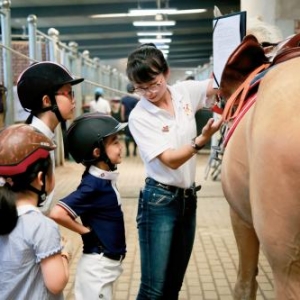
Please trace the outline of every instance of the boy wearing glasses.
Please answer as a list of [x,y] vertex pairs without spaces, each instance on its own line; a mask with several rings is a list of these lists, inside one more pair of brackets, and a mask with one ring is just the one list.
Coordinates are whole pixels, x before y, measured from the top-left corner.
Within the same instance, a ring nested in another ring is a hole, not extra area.
[[[73,118],[75,107],[75,103],[74,94],[72,90],[72,86],[82,82],[85,79],[81,78],[75,79],[65,67],[56,63],[48,61],[41,61],[43,62],[34,63],[24,70],[20,75],[17,81],[17,91],[20,102],[23,108],[30,113],[26,121],[27,124],[29,124],[37,129],[47,136],[51,140],[53,140],[55,135],[54,131],[60,122],[63,123],[68,120]],[[48,213],[50,208],[53,196],[53,192],[48,196],[43,205],[42,210],[44,213]],[[53,168],[55,167],[55,162],[54,151],[51,151],[51,156]]]

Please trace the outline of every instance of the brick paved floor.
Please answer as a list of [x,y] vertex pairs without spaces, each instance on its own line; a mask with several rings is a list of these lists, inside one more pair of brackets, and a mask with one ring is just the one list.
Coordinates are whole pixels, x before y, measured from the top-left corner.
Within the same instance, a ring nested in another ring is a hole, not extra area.
[[[232,299],[232,291],[236,277],[237,259],[237,250],[230,223],[228,205],[224,198],[219,181],[204,180],[204,171],[208,161],[208,155],[200,154],[197,157],[197,183],[202,183],[202,189],[198,195],[197,230],[194,248],[180,296],[180,300],[227,300]],[[136,225],[135,221],[139,188],[143,185],[144,177],[143,165],[138,157],[124,157],[122,164],[118,168],[120,174],[118,186],[123,199],[123,208],[125,219],[128,252],[123,264],[124,272],[116,283],[114,289],[114,300],[134,300],[137,294],[140,275],[139,254]],[[67,162],[64,166],[56,168],[56,199],[59,199],[74,189],[79,183],[83,167],[72,162]],[[273,300],[274,296],[271,271],[263,255],[261,253],[259,265],[259,287],[257,300]],[[74,254],[70,268],[71,274],[69,282],[65,290],[66,300],[74,300],[73,291],[74,276],[77,262],[81,252],[81,241],[79,236],[64,228],[60,228],[63,234],[73,241],[74,249]]]

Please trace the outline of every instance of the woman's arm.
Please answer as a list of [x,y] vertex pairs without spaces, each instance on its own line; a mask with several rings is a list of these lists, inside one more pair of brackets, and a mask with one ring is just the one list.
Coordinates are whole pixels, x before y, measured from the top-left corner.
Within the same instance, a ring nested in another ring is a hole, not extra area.
[[[195,154],[198,153],[192,145],[192,140],[191,144],[187,144],[177,149],[169,149],[165,151],[157,157],[165,164],[165,165],[172,169],[177,169],[188,160]],[[222,119],[215,121],[212,117],[203,128],[201,134],[195,138],[195,144],[199,147],[204,147],[214,133],[218,131],[222,123]]]

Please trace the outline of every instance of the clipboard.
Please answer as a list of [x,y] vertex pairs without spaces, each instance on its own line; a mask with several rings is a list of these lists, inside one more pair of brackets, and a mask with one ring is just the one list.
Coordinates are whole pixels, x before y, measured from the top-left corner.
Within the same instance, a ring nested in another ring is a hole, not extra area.
[[219,88],[222,74],[223,70],[228,59],[231,54],[241,42],[246,34],[246,11],[241,11],[243,12],[234,13],[214,18],[213,21],[213,76],[214,80],[213,85],[214,88]]

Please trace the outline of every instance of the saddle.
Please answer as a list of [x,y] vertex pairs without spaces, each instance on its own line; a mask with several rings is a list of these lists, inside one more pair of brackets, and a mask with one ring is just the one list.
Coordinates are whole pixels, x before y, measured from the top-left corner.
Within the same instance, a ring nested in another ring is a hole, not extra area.
[[264,43],[266,46],[262,46],[258,41],[255,36],[251,35],[246,36],[241,43],[229,57],[226,64],[221,77],[220,88],[221,97],[226,101],[225,107],[222,114],[224,121],[231,121],[235,119],[240,112],[248,98],[257,91],[261,78],[274,66],[287,60],[300,56],[300,34],[297,34],[277,44],[272,44]]

